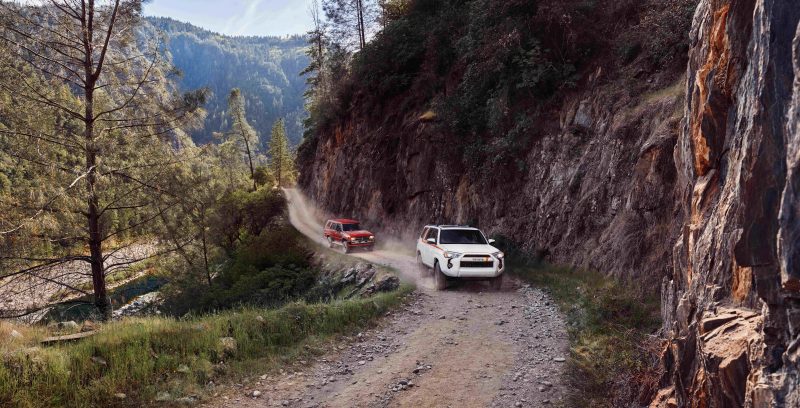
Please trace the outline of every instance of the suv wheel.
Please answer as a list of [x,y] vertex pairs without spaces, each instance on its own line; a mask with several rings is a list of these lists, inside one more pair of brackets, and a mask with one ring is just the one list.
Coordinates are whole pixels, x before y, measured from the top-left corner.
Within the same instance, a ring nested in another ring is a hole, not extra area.
[[434,266],[434,281],[436,290],[443,290],[447,288],[447,278],[441,270],[438,261],[435,261]]
[[334,243],[331,237],[326,237],[329,249],[334,247]]
[[490,284],[492,289],[495,290],[501,290],[503,285],[504,278],[504,274],[500,274],[500,275],[491,279]]
[[342,242],[343,252],[345,254],[346,254],[350,253],[351,249],[348,243],[346,242]]

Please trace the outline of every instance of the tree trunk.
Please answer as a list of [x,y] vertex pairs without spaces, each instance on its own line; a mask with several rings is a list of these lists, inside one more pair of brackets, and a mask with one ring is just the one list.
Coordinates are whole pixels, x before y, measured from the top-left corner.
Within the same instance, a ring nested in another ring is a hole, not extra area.
[[96,164],[97,160],[94,136],[94,125],[93,94],[95,83],[92,77],[90,60],[87,69],[89,80],[85,89],[85,116],[84,120],[85,128],[86,150],[87,191],[88,195],[87,203],[88,209],[87,214],[91,268],[95,304],[102,320],[110,320],[112,316],[112,309],[106,287],[102,245],[103,241],[98,198],[96,193],[97,173]]
[[206,228],[206,219],[205,210],[204,208],[201,210],[202,218],[201,226],[202,230],[202,247],[203,253],[204,267],[206,274],[207,282],[210,288],[212,285],[212,278],[209,264],[208,251],[207,237]]
[[360,49],[363,50],[365,46],[365,32],[364,11],[363,0],[356,0],[357,15],[358,23],[358,29],[360,45]]
[[95,145],[94,128],[95,122],[93,101],[97,75],[94,71],[93,49],[94,45],[94,0],[88,0],[88,9],[84,14],[86,28],[84,34],[84,65],[85,83],[84,92],[85,112],[84,117],[86,149],[87,192],[88,196],[87,202],[88,208],[87,215],[89,238],[90,260],[95,304],[100,314],[100,318],[105,321],[110,320],[112,316],[112,306],[107,293],[102,246],[103,242],[101,227],[101,215],[99,209],[99,201],[96,193],[97,175],[96,163],[97,159],[97,149]]
[[278,189],[282,188],[282,169],[283,165],[282,160],[283,153],[281,149],[278,159],[277,172],[277,179]]

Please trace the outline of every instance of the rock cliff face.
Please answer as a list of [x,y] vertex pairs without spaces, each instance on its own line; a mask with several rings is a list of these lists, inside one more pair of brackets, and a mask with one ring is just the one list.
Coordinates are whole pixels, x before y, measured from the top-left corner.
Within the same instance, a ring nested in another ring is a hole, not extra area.
[[664,388],[655,406],[737,407],[800,407],[798,376],[800,321],[800,241],[798,144],[800,88],[800,5],[794,0],[707,0],[700,3],[693,24],[687,86],[686,119],[675,153],[684,226],[673,252],[674,273],[661,289],[664,332],[671,339],[663,355],[667,371]]
[[531,142],[518,163],[505,170],[477,176],[468,172],[470,164],[454,160],[451,147],[462,142],[461,135],[441,131],[435,112],[428,112],[425,103],[398,108],[394,103],[384,110],[355,104],[344,117],[318,134],[312,152],[304,152],[300,160],[300,185],[308,195],[335,215],[358,218],[370,228],[409,240],[427,223],[468,223],[483,228],[488,234],[507,237],[553,262],[596,269],[635,283],[639,287],[656,294],[663,277],[671,275],[672,246],[677,236],[680,217],[674,185],[677,173],[673,157],[683,111],[683,64],[677,69],[649,72],[636,63],[619,68],[601,59],[585,69],[584,79],[576,89],[563,94],[526,129]]

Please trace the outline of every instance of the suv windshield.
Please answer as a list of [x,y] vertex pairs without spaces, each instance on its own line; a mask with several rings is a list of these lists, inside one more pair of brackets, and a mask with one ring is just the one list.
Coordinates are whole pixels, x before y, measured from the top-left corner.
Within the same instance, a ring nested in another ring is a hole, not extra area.
[[342,224],[343,230],[344,231],[357,231],[361,229],[359,224],[355,223],[356,224]]
[[455,229],[443,229],[440,234],[440,244],[474,244],[483,245],[487,244],[485,238],[481,232],[477,230]]

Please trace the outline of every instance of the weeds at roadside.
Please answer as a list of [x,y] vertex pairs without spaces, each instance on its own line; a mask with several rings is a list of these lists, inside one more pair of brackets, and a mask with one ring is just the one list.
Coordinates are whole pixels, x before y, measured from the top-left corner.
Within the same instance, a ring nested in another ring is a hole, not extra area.
[[[248,374],[257,369],[273,368],[314,352],[316,348],[340,335],[347,335],[370,326],[379,317],[401,304],[410,287],[404,285],[400,290],[363,299],[321,304],[292,303],[279,309],[246,309],[186,320],[163,318],[131,319],[106,325],[99,334],[78,343],[46,348],[35,347],[35,336],[20,341],[13,350],[4,348],[0,368],[0,406],[29,407],[85,407],[100,406],[127,407],[172,404],[183,398],[201,398],[213,383]],[[168,392],[168,401],[155,403],[160,393]]]
[[658,369],[657,342],[650,334],[656,330],[660,323],[658,316],[658,303],[653,299],[643,299],[633,294],[640,292],[617,284],[599,273],[571,268],[557,267],[534,261],[523,261],[509,267],[511,273],[532,284],[549,292],[566,316],[569,330],[570,346],[570,355],[565,376],[567,394],[565,404],[570,407],[615,407],[633,404],[647,405],[654,394],[660,374]]

